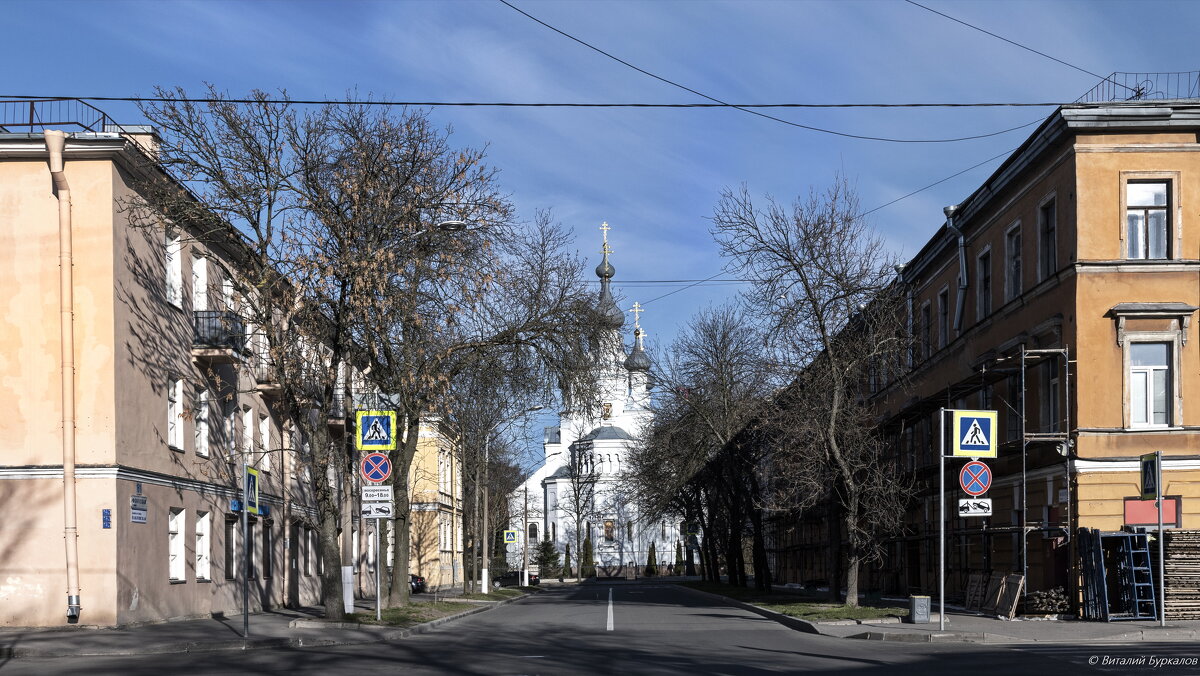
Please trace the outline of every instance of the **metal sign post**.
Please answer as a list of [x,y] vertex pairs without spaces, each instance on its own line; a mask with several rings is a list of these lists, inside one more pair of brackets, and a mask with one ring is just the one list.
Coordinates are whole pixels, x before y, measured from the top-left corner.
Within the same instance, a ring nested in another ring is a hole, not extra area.
[[257,472],[250,467],[248,463],[243,463],[243,483],[242,500],[240,505],[244,555],[243,560],[243,582],[242,586],[243,606],[243,637],[249,639],[249,583],[251,559],[251,551],[249,535],[249,506],[252,500],[257,506]]
[[376,618],[377,622],[381,622],[381,584],[382,576],[381,555],[381,520],[377,518],[375,520],[375,534],[376,544],[375,551],[376,603]]
[[939,471],[938,475],[939,483],[939,567],[938,571],[939,605],[939,630],[945,631],[945,498],[944,494],[945,464],[945,408],[940,408],[939,413]]
[[1161,592],[1160,596],[1159,611],[1160,626],[1165,627],[1165,583],[1164,544],[1162,461],[1162,450],[1155,452],[1156,490],[1156,502],[1158,522],[1158,569],[1159,585]]

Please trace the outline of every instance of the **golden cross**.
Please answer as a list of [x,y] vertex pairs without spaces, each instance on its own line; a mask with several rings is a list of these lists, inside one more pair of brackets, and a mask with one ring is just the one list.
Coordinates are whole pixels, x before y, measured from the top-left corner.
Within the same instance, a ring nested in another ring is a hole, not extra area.
[[630,312],[634,313],[635,317],[635,329],[640,330],[640,314],[644,311],[643,307],[639,303],[635,301]]
[[607,233],[612,228],[604,221],[600,227],[603,237],[603,243],[601,253],[604,254],[612,254],[612,249],[608,246]]

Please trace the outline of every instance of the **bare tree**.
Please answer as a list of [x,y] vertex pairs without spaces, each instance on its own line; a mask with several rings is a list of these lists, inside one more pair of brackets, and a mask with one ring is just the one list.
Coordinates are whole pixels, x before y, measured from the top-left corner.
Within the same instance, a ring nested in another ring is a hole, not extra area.
[[[859,202],[847,182],[839,177],[824,193],[815,192],[787,208],[768,198],[764,209],[757,208],[746,189],[724,192],[716,208],[714,235],[735,268],[754,282],[745,299],[764,322],[773,360],[794,383],[766,415],[774,428],[773,468],[792,506],[804,507],[822,502],[833,505],[843,527],[847,604],[857,605],[859,565],[878,555],[879,536],[899,530],[907,491],[905,482],[888,471],[884,442],[875,427],[876,422],[864,405],[869,369],[892,366],[907,344],[903,299],[893,279],[893,259],[859,214]],[[831,580],[835,595],[840,582]]]
[[[655,423],[634,454],[632,484],[639,487],[640,500],[648,513],[685,515],[703,525],[706,541],[724,543],[731,581],[742,582],[741,567],[735,564],[741,555],[744,525],[751,527],[756,585],[766,588],[771,584],[763,531],[764,483],[760,475],[762,445],[756,439],[756,418],[775,378],[765,358],[760,331],[739,308],[722,307],[699,312],[690,322],[665,354],[660,359],[654,376],[662,392],[655,406]],[[707,509],[707,505],[719,505],[720,516]]]
[[558,496],[558,509],[562,511],[566,518],[566,528],[573,538],[577,558],[582,553],[584,539],[590,532],[591,525],[599,518],[597,487],[599,476],[593,455],[585,451],[586,446],[578,441],[568,448],[568,459],[560,471],[566,480],[564,494],[560,492]]

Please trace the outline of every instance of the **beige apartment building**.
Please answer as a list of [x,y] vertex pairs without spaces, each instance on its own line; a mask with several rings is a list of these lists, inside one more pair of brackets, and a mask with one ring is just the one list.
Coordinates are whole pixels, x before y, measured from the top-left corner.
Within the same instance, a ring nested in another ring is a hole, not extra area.
[[[1140,499],[1138,456],[1162,450],[1167,528],[1200,528],[1200,356],[1193,323],[1200,295],[1200,100],[1179,99],[1066,104],[1052,114],[976,191],[948,211],[930,240],[897,275],[909,295],[909,319],[915,339],[904,383],[866,383],[869,399],[892,436],[896,468],[917,480],[904,534],[886,543],[884,561],[870,569],[868,586],[892,593],[931,592],[937,585],[939,409],[997,409],[998,458],[988,461],[995,479],[984,497],[992,499],[991,517],[958,516],[960,460],[946,461],[948,595],[961,594],[971,573],[999,572],[1025,574],[1028,589],[1075,588],[1080,574],[1077,529],[1117,530],[1145,527],[1154,502]],[[819,515],[807,520],[779,524],[775,552],[782,582],[828,579],[828,531]]]
[[[154,132],[146,128],[117,127],[100,111],[79,102],[57,102],[71,107],[63,119],[79,120],[65,137],[27,131],[34,125],[0,125],[0,283],[6,308],[0,323],[0,405],[7,413],[0,422],[0,503],[7,517],[0,521],[0,626],[118,625],[242,612],[242,580],[250,580],[250,609],[316,604],[321,570],[306,441],[278,412],[279,382],[239,315],[238,237],[199,237],[185,226],[168,231],[135,227],[121,205],[133,192]],[[428,442],[423,437],[414,470],[414,508],[424,510],[414,522],[414,569],[435,584],[461,576],[461,482],[452,444],[435,429]],[[357,594],[374,594],[375,550],[371,530],[357,518],[358,478],[345,483],[342,560],[355,569]],[[261,514],[251,517],[248,538],[240,528],[240,491],[244,464],[259,470]],[[344,443],[353,400],[328,417],[329,430]],[[350,383],[366,389],[361,373],[349,372]],[[378,391],[363,396],[378,406]],[[248,577],[242,561],[251,552]]]
[[419,433],[418,445],[409,477],[411,516],[410,549],[410,572],[424,577],[430,590],[463,584],[463,521],[462,478],[459,455],[456,451],[456,438],[442,421],[434,416],[423,420]]

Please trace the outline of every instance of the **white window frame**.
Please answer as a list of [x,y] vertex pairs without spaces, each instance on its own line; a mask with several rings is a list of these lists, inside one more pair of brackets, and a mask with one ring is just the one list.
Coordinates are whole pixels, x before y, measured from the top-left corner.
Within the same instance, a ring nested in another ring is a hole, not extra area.
[[248,406],[244,406],[242,410],[241,452],[246,458],[248,463],[253,456],[255,439],[256,420],[254,409]]
[[[990,244],[981,250],[976,256],[976,320],[981,321],[989,316],[993,310],[994,281],[995,279]],[[987,279],[987,288],[985,289],[984,280]],[[987,262],[986,267],[983,262],[986,257]]]
[[1020,296],[1023,290],[1023,238],[1022,223],[1018,218],[1005,232],[1005,302],[1010,301]]
[[[1120,258],[1127,260],[1146,262],[1161,260],[1174,260],[1182,258],[1182,237],[1184,212],[1181,206],[1181,174],[1177,171],[1129,171],[1120,173],[1120,208],[1118,230]],[[1168,250],[1166,259],[1129,258],[1127,231],[1128,199],[1128,184],[1140,182],[1168,182],[1167,211],[1167,242]]]
[[211,526],[212,516],[210,512],[204,511],[197,511],[195,531],[195,576],[197,581],[211,581]]
[[[1173,331],[1159,332],[1127,332],[1123,347],[1123,403],[1125,428],[1130,430],[1167,429],[1180,426],[1182,419],[1182,385],[1179,365],[1181,348],[1178,332]],[[1133,375],[1135,368],[1139,372],[1150,372],[1146,367],[1132,367],[1131,349],[1134,343],[1164,343],[1168,345],[1167,383],[1169,387],[1167,412],[1168,418],[1165,424],[1149,422],[1135,422],[1133,408]]]
[[167,418],[166,441],[168,446],[171,450],[184,451],[183,426],[183,380],[178,378],[173,378],[168,381],[167,390]]
[[192,311],[205,311],[209,309],[208,304],[208,258],[201,253],[193,253],[192,260]]
[[195,438],[194,443],[195,453],[199,456],[207,458],[210,454],[210,427],[209,423],[210,407],[210,399],[207,387],[202,385],[197,387],[193,413]]
[[224,569],[225,567],[224,576],[226,580],[234,580],[238,578],[239,561],[238,554],[239,521],[235,519],[229,518],[224,521]]
[[173,228],[169,228],[165,231],[164,242],[164,257],[165,267],[164,290],[168,302],[177,307],[182,308],[182,240],[179,231]]
[[184,541],[185,535],[186,509],[171,506],[168,515],[168,573],[170,582],[186,582],[186,566]]
[[271,466],[270,445],[271,429],[269,416],[260,414],[259,417],[258,428],[261,459],[259,466],[264,472],[270,472],[272,468]]

